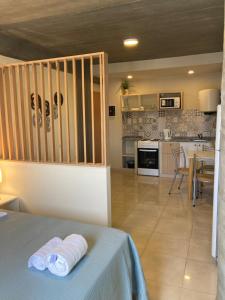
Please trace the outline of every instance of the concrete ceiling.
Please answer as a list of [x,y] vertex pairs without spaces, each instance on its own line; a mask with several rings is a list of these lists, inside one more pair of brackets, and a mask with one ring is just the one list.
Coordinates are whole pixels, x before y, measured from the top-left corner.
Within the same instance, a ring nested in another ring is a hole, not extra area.
[[[27,60],[76,54],[100,51],[108,52],[110,62],[117,62],[179,56],[222,51],[223,35],[224,1],[220,0],[102,0],[21,0],[15,1],[1,0],[0,7],[0,54],[20,59]],[[123,39],[132,36],[139,37],[140,45],[134,49],[125,49],[122,43]]]

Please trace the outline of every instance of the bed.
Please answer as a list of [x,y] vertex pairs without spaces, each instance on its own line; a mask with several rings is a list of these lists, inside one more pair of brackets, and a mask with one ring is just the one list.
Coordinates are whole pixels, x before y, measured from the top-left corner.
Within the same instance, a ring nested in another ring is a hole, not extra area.
[[[65,220],[32,215],[19,212],[8,211],[8,215],[4,218],[0,218],[0,299],[3,300],[145,300],[149,299],[139,258],[133,242],[129,235],[116,229],[86,224]],[[89,248],[87,254],[78,264],[68,276],[64,278],[60,278],[53,275],[48,271],[41,272],[27,268],[27,261],[30,255],[52,237],[57,236],[63,238],[72,233],[82,234],[88,242]]]

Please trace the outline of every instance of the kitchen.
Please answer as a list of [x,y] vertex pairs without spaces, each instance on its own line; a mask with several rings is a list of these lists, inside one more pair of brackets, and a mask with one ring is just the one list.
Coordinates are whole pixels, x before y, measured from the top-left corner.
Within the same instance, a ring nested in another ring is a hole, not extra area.
[[[215,273],[214,264],[208,265],[217,254],[215,235],[216,226],[213,227],[214,233],[212,234],[212,214],[214,214],[213,223],[217,222],[217,205],[213,204],[213,184],[204,184],[203,193],[196,200],[196,207],[193,207],[188,191],[189,185],[188,176],[185,177],[180,189],[178,190],[180,180],[178,176],[169,196],[169,192],[174,176],[175,162],[171,149],[183,148],[185,153],[186,166],[189,170],[189,152],[215,148],[217,113],[217,106],[220,102],[221,70],[220,56],[208,54],[203,56],[182,57],[182,62],[176,58],[155,60],[155,62],[140,64],[139,71],[136,66],[122,64],[111,67],[111,75],[109,82],[110,99],[109,105],[114,107],[115,114],[109,117],[110,158],[112,167],[112,217],[114,226],[130,232],[138,246],[138,250],[144,258],[144,266],[148,271],[150,256],[149,251],[157,242],[157,253],[150,263],[151,269],[147,275],[151,279],[149,283],[156,281],[158,272],[166,276],[165,283],[174,286],[179,286],[170,279],[170,271],[165,267],[164,262],[170,264],[170,257],[185,257],[184,265],[192,265],[192,258],[198,262],[204,261],[204,269],[208,271],[209,276]],[[180,99],[180,107],[173,109],[160,107],[160,98],[170,98]],[[120,84],[128,75],[133,76],[129,81],[129,91],[124,94],[120,92]],[[184,249],[187,242],[191,250],[183,249],[182,254],[170,249],[173,242],[175,249],[182,240]],[[184,278],[184,284],[189,281],[193,282],[195,278],[188,270]],[[154,259],[163,259],[162,267],[157,267],[154,275]],[[207,292],[207,288],[196,286],[197,292]],[[214,108],[207,110],[207,98]],[[157,293],[157,286],[152,285],[153,293]],[[214,161],[212,160],[206,163],[214,165]],[[145,158],[150,154],[150,160]],[[181,156],[179,163],[183,164]],[[209,292],[215,294],[214,289]],[[140,70],[145,67],[149,70]],[[201,98],[204,103],[200,105]],[[161,67],[156,69],[156,64]],[[166,241],[164,250],[164,238]],[[150,164],[151,168],[145,167]],[[209,61],[214,61],[210,65]],[[156,236],[161,240],[156,240]],[[194,73],[190,74],[191,69]]]
[[[172,149],[182,147],[186,155],[191,150],[201,150],[205,147],[212,147],[215,139],[216,108],[220,101],[220,93],[218,89],[207,89],[199,92],[200,101],[201,105],[199,110],[182,111],[182,93],[164,93],[156,94],[154,101],[151,94],[139,95],[129,95],[121,96],[122,101],[123,121],[123,167],[136,168],[137,174],[142,175],[165,176],[173,175],[175,167],[171,151]],[[153,109],[149,109],[150,104],[144,104],[143,99],[148,103],[154,103]],[[185,164],[188,166],[188,159]]]

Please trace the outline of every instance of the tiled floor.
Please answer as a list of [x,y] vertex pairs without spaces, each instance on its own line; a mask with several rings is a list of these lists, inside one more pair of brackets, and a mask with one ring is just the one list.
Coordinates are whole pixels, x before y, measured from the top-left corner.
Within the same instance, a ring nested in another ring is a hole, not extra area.
[[134,173],[129,171],[112,171],[112,210],[113,226],[124,230],[131,233],[140,254],[147,283],[148,283],[151,300],[215,300],[217,278],[217,274],[216,266],[210,255],[211,247],[210,241],[211,237],[212,194],[209,189],[202,195],[207,195],[207,198],[203,198],[198,201],[198,205],[194,209],[187,199],[186,183],[179,192],[175,186],[173,195],[168,196],[168,190],[171,180],[166,178],[162,178],[139,176],[134,175]]

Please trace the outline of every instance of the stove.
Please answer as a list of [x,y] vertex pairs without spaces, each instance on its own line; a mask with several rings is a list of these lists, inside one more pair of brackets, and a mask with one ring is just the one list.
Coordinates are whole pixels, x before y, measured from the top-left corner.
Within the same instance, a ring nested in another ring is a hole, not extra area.
[[144,140],[139,140],[138,143],[138,148],[153,148],[155,149],[159,148],[159,140],[157,139],[150,139],[152,140],[146,139],[142,139]]
[[153,176],[159,176],[159,140],[157,139],[151,139],[153,140],[148,139],[138,140],[138,147],[137,151],[138,153],[137,158],[138,170],[138,174],[140,175]]

